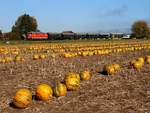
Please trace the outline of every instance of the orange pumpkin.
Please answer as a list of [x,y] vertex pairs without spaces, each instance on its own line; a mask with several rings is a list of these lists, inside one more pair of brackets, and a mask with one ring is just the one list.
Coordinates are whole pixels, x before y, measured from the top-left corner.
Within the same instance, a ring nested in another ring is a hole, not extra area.
[[142,67],[143,64],[141,63],[143,62],[137,61],[133,63],[133,67],[138,70]]
[[148,64],[150,64],[150,56],[146,56],[146,59],[145,59]]
[[46,84],[41,84],[37,86],[36,91],[36,97],[41,100],[45,101],[49,99],[51,97],[52,97],[53,92],[51,86],[50,86]]
[[59,83],[58,83],[54,89],[53,92],[54,90],[54,95],[59,97],[60,96],[65,96],[67,92],[67,88],[65,84]]
[[68,90],[77,90],[79,87],[79,83],[80,83],[79,79],[74,77],[75,78],[66,78],[65,80],[66,86]]
[[42,59],[45,59],[46,57],[46,55],[45,54],[41,54],[39,57]]
[[90,75],[90,71],[82,71],[80,74],[80,78],[83,80],[89,80],[91,76]]
[[107,65],[104,67],[104,71],[109,75],[113,75],[115,72],[115,68],[111,65]]
[[144,58],[142,57],[140,57],[135,60],[138,61],[142,64],[144,64]]
[[16,56],[15,59],[15,61],[21,61],[21,57],[20,56]]
[[38,60],[39,59],[39,55],[38,54],[34,54],[33,57],[34,60]]
[[118,64],[112,64],[112,66],[113,66],[115,71],[117,72],[120,68],[120,65]]
[[10,57],[5,57],[5,61],[8,62],[10,62],[14,60]]
[[146,61],[149,65],[150,63],[150,58],[147,58]]
[[19,89],[21,90],[17,91],[13,99],[13,103],[16,107],[21,108],[25,108],[31,103],[32,99],[32,93],[27,89]]
[[18,55],[15,57],[15,62],[22,61],[26,60],[22,57]]

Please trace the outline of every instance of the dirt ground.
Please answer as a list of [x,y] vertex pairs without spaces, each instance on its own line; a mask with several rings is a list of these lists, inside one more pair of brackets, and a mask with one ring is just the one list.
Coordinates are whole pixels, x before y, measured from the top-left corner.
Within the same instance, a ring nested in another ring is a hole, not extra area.
[[[34,61],[30,61],[19,63],[1,64],[0,67],[0,100],[0,113],[150,113],[150,65],[145,64],[140,71],[135,70],[130,67],[129,61],[140,56],[150,55],[150,50],[142,50],[142,51],[117,54],[106,55],[102,56],[97,56],[79,57],[64,59],[66,58],[59,57],[52,59],[49,58],[44,60]],[[25,109],[18,109],[14,108],[11,104],[12,98],[17,90],[21,88],[29,88],[34,94],[34,90],[37,85],[41,83],[47,83],[53,86],[58,81],[62,81],[66,73],[71,72],[69,71],[79,72],[85,69],[90,69],[92,77],[90,81],[81,81],[80,88],[76,91],[72,92],[68,92],[66,97],[59,97],[61,98],[54,97],[46,102],[38,101],[34,99],[29,107]],[[121,70],[116,74],[112,76],[107,76],[101,73],[104,65],[111,63],[119,63],[121,66]]]

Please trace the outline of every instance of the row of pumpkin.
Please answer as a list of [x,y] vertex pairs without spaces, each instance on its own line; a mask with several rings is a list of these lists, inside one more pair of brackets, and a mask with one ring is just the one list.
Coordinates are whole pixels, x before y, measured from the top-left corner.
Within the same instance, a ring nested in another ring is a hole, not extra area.
[[126,42],[117,42],[113,43],[105,42],[97,43],[95,42],[91,44],[87,43],[77,43],[66,44],[68,43],[60,44],[44,44],[30,45],[16,46],[0,47],[0,63],[20,62],[23,61],[30,60],[34,60],[45,59],[49,57],[54,58],[57,56],[62,56],[66,58],[69,58],[81,56],[85,57],[86,56],[105,55],[115,53],[134,52],[139,50],[148,49],[150,48],[150,41],[146,41],[136,42],[128,41]]
[[[130,63],[130,64],[134,69],[138,70],[142,69],[141,68],[144,64],[145,61],[147,64],[150,64],[150,55],[148,55],[144,57],[139,57],[135,59],[133,59]],[[106,65],[104,68],[104,72],[105,72],[109,75],[113,75],[114,74],[120,70],[120,65],[118,64],[108,64],[110,65]]]
[[[50,85],[46,84],[41,84],[37,86],[35,90],[36,98],[43,101],[47,101],[49,98],[53,96],[53,95],[58,97],[63,96],[65,96],[67,94],[67,90],[72,91],[74,91],[78,89],[79,88],[80,80],[86,80],[86,81],[90,79],[91,75],[90,76],[90,71],[86,70],[87,71],[82,71],[80,74],[71,72],[69,73],[65,76],[64,83],[59,82],[58,84],[57,82],[57,84],[53,89]],[[29,103],[30,104],[32,100],[32,94],[30,90],[26,89],[21,89],[19,90],[18,90],[13,98],[13,104],[18,108],[24,108],[28,107]]]
[[[135,48],[131,47],[133,48],[128,49],[130,48],[115,49],[98,50],[92,51],[75,52],[69,53],[64,53],[64,57],[67,58],[78,56],[86,56],[101,55],[106,55],[114,53],[126,52],[131,51],[135,51]],[[13,59],[13,57],[6,57],[0,58],[0,63],[4,63],[17,62],[25,61],[26,60],[25,57],[24,57],[20,55],[16,55]],[[52,55],[44,54],[33,54],[33,60],[45,59],[49,57],[54,58],[56,57],[56,54],[50,54]],[[137,47],[137,50],[140,50],[141,48],[142,47]]]

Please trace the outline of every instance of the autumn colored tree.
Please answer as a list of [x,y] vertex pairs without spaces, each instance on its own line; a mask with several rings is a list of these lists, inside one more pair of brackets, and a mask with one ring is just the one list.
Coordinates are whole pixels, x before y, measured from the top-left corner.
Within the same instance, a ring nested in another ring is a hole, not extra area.
[[139,38],[149,38],[149,36],[150,32],[148,31],[150,31],[148,25],[149,24],[145,21],[136,21],[132,26],[132,30],[134,37]]
[[37,23],[36,19],[35,18],[30,16],[31,15],[25,14],[20,16],[19,16],[16,22],[15,21],[15,25],[12,27],[12,31],[13,35],[14,33],[18,35],[19,35],[20,38],[22,35],[32,31],[37,31],[38,24]]

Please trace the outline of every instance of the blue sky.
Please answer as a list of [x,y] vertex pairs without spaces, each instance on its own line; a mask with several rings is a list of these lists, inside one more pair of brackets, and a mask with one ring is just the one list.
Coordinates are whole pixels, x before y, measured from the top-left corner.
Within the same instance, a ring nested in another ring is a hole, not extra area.
[[67,30],[71,30],[75,32],[126,32],[130,30],[130,28],[134,21],[141,20],[145,20],[149,22],[150,24],[150,0],[2,0],[0,6],[0,28],[5,32],[10,31],[12,26],[15,22],[18,16],[19,16],[25,13],[35,17],[37,19],[38,23],[38,27],[41,31],[46,32],[61,32]]

